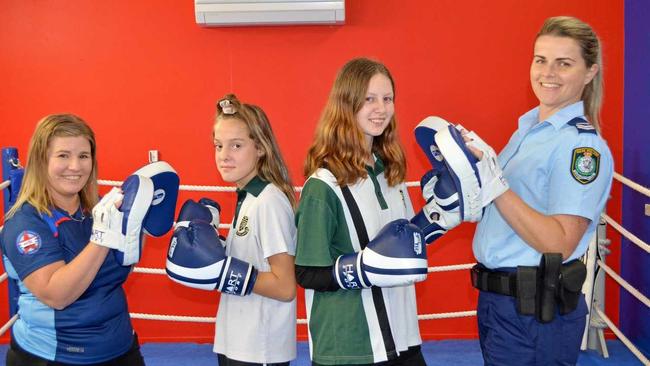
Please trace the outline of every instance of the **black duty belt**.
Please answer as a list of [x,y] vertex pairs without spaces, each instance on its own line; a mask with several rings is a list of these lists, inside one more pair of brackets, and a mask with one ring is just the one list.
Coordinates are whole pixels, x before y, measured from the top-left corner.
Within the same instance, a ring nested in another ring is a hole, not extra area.
[[517,301],[517,309],[520,314],[527,315],[535,315],[538,321],[546,323],[552,321],[557,310],[563,315],[573,311],[577,306],[580,297],[582,285],[586,277],[586,266],[579,260],[574,260],[562,265],[562,256],[558,253],[544,253],[538,266],[518,266],[515,272],[493,271],[480,264],[475,265],[470,271],[472,286],[480,290],[515,297]]

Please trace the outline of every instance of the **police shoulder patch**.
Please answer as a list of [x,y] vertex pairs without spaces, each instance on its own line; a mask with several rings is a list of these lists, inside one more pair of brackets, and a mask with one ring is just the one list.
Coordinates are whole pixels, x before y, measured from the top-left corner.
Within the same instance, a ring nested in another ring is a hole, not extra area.
[[575,180],[584,185],[589,184],[597,178],[599,172],[600,154],[598,151],[590,147],[579,147],[572,150],[571,173]]
[[20,254],[25,255],[30,255],[35,253],[40,249],[42,241],[40,237],[37,233],[30,231],[26,230],[21,232],[18,236],[16,240],[16,246]]

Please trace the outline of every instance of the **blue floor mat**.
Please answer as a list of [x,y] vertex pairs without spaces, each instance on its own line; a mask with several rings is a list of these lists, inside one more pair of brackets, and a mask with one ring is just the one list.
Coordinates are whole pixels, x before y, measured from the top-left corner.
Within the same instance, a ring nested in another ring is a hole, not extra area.
[[[180,365],[203,366],[213,366],[217,364],[216,357],[212,352],[212,344],[180,343],[147,343],[142,346],[142,353],[148,366],[175,366]],[[475,366],[483,364],[479,343],[475,340],[445,340],[441,341],[428,341],[423,344],[422,350],[428,366],[441,366],[445,365],[462,366]],[[578,366],[632,366],[641,365],[640,361],[618,340],[607,341],[610,357],[606,360],[594,351],[581,352],[578,362]],[[308,344],[304,342],[298,342],[298,358],[290,364],[297,366],[310,366]],[[0,345],[0,362],[4,362],[7,345]]]

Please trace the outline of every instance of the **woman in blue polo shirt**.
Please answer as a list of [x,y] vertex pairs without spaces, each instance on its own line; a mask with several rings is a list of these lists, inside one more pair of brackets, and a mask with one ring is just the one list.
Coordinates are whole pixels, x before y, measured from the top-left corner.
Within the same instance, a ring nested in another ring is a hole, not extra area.
[[93,219],[89,211],[98,203],[96,149],[94,133],[81,118],[68,114],[47,116],[39,122],[30,142],[29,154],[21,190],[15,205],[7,214],[4,227],[0,236],[4,263],[8,276],[17,283],[19,291],[18,306],[18,319],[13,326],[11,345],[5,363],[11,366],[87,364],[100,365],[145,365],[131,324],[125,294],[121,286],[131,270],[131,266],[121,266],[108,248],[89,241],[93,227]]
[[[488,206],[474,236],[473,251],[479,263],[473,274],[474,285],[480,290],[478,309],[479,336],[486,365],[572,365],[576,363],[587,314],[586,304],[579,290],[584,279],[584,266],[576,260],[585,253],[607,199],[613,175],[612,154],[600,134],[599,119],[603,86],[601,49],[599,40],[589,25],[573,17],[554,17],[546,20],[536,38],[530,72],[531,85],[540,105],[519,118],[518,128],[498,157],[497,169],[501,167],[509,188]],[[556,253],[558,268],[579,273],[574,283],[557,282],[558,274],[545,276],[546,280],[553,279],[565,289],[554,295],[544,295],[546,287],[534,279],[526,285],[525,278],[531,274],[525,266],[533,267],[539,277],[543,273],[553,273],[552,255],[544,256],[544,263],[540,262],[544,253]],[[499,277],[511,280],[510,286],[499,286]],[[565,299],[569,287],[573,287],[574,301]],[[535,289],[538,299],[545,298],[546,304],[535,300]]]

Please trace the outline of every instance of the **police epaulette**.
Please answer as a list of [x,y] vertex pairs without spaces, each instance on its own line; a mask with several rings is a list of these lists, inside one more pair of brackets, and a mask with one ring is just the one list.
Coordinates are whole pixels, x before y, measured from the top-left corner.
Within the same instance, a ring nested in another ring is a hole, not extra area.
[[584,133],[597,134],[596,130],[589,122],[584,119],[580,117],[576,117],[567,123],[567,125],[573,126],[577,129],[578,133]]

